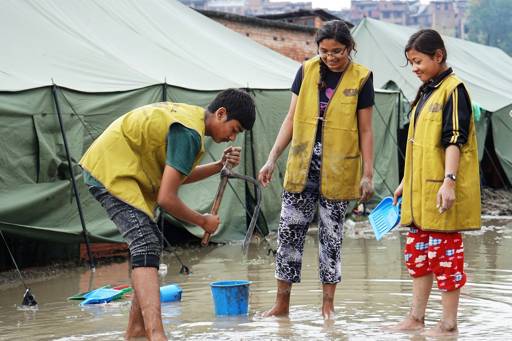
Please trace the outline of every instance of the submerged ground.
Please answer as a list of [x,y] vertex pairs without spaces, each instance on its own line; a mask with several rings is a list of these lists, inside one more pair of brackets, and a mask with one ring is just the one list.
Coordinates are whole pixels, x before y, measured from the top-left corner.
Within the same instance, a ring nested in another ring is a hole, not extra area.
[[[189,276],[179,274],[180,267],[173,255],[167,252],[163,260],[168,266],[168,273],[162,280],[162,284],[177,283],[183,288],[182,302],[163,304],[165,328],[169,339],[206,340],[332,339],[341,340],[411,340],[423,340],[422,336],[414,334],[390,334],[382,328],[397,321],[409,310],[412,283],[403,265],[402,256],[404,230],[394,231],[379,242],[375,240],[368,223],[350,223],[346,225],[343,247],[343,281],[336,294],[336,319],[325,324],[320,315],[321,289],[318,278],[316,229],[311,228],[306,242],[302,282],[294,287],[292,295],[292,308],[289,318],[261,318],[259,314],[270,307],[274,301],[275,289],[273,255],[268,253],[269,246],[275,247],[275,239],[252,244],[247,258],[242,256],[240,244],[178,250],[178,254],[192,272]],[[40,271],[40,276],[32,276],[27,280],[39,303],[38,311],[27,311],[18,309],[24,290],[21,284],[11,281],[0,286],[0,340],[122,340],[130,305],[128,300],[81,308],[76,301],[66,301],[68,296],[107,284],[129,284],[127,261],[100,266],[94,274],[84,267]],[[482,231],[465,234],[466,264],[468,283],[462,290],[459,324],[461,339],[508,340],[512,332],[512,256],[512,220],[485,219]],[[214,280],[248,279],[252,282],[248,317],[215,318],[209,284]],[[432,326],[441,315],[440,292],[434,288],[427,314],[427,325]]]

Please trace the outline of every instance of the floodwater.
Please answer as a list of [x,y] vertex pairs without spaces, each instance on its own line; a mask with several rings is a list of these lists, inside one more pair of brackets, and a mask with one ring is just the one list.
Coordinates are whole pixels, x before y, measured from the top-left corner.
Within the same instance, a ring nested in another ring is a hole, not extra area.
[[[169,339],[210,340],[427,340],[418,334],[390,333],[382,327],[398,322],[407,313],[410,306],[412,283],[403,264],[404,230],[394,231],[378,243],[374,238],[366,222],[346,227],[343,245],[343,280],[337,291],[335,302],[336,317],[334,321],[323,323],[320,313],[322,295],[318,277],[316,230],[312,228],[308,234],[304,258],[302,283],[294,286],[292,294],[292,305],[289,318],[263,318],[259,315],[274,304],[275,287],[273,255],[268,255],[269,244],[275,246],[275,241],[252,244],[247,258],[242,256],[240,244],[177,250],[180,257],[192,272],[189,276],[179,274],[180,266],[172,254],[166,253],[163,260],[168,266],[168,273],[162,280],[162,284],[177,283],[183,288],[183,301],[163,304],[164,326]],[[24,291],[22,286],[0,289],[0,340],[122,340],[130,305],[127,299],[106,304],[80,307],[77,301],[66,301],[68,296],[107,284],[129,284],[127,262],[98,267],[94,274],[85,268],[56,275],[44,280],[31,282],[30,286],[39,303],[38,311],[18,309]],[[510,340],[512,335],[512,220],[487,220],[482,231],[465,234],[466,269],[468,274],[468,283],[462,290],[459,314],[459,336],[449,340]],[[215,317],[209,283],[214,280],[252,280],[251,286],[249,315],[245,317]],[[441,293],[434,287],[428,307],[426,321],[427,327],[434,325],[441,315]]]

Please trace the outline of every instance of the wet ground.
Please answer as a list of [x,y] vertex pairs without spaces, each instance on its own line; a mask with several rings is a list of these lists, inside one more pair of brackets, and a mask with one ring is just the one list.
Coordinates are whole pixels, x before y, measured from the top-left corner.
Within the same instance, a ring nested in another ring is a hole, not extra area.
[[[409,311],[412,283],[402,262],[405,230],[394,231],[379,242],[375,240],[369,226],[362,222],[346,226],[343,248],[343,282],[338,287],[335,301],[336,319],[325,324],[320,315],[321,289],[318,279],[316,230],[311,229],[306,242],[302,282],[293,288],[290,318],[261,318],[258,314],[271,307],[275,294],[275,286],[273,257],[267,254],[268,246],[265,242],[251,245],[248,257],[242,257],[240,244],[188,250],[179,249],[178,254],[192,272],[189,276],[179,274],[180,266],[172,254],[166,254],[164,259],[169,271],[161,283],[178,283],[183,289],[182,301],[163,304],[164,325],[169,339],[204,340],[388,340],[428,340],[416,334],[390,333],[382,328],[397,322]],[[82,307],[75,301],[66,301],[68,296],[107,284],[128,284],[128,264],[125,262],[99,266],[94,274],[84,268],[63,271],[43,280],[31,279],[29,284],[39,303],[38,311],[18,309],[24,291],[21,285],[5,285],[0,288],[0,340],[122,340],[130,305],[128,299],[107,304]],[[449,340],[511,340],[512,331],[512,220],[493,220],[485,219],[483,231],[465,234],[466,264],[468,283],[462,290],[459,318],[460,336]],[[214,315],[209,283],[214,280],[247,279],[251,281],[250,312],[247,317],[218,318]],[[440,292],[434,288],[427,312],[427,326],[432,326],[441,315]]]

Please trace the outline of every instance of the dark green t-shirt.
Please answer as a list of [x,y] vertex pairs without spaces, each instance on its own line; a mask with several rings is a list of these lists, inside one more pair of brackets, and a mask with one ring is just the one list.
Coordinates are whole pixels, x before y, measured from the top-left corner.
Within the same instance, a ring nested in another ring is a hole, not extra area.
[[[183,175],[186,176],[191,172],[195,159],[201,148],[201,139],[199,134],[194,130],[186,127],[178,123],[173,123],[170,128],[167,137],[166,164],[175,169]],[[85,183],[90,186],[99,187],[103,187],[103,185],[98,181],[88,172],[84,170],[83,173]]]

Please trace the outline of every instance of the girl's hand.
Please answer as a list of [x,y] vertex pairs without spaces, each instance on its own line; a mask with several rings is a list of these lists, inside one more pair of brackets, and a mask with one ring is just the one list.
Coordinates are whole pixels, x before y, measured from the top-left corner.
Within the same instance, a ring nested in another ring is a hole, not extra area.
[[223,151],[223,153],[222,157],[220,161],[222,165],[227,164],[228,164],[233,168],[239,165],[241,157],[241,147],[230,146]]
[[275,162],[268,160],[265,164],[260,170],[258,175],[258,179],[264,188],[265,187],[270,183],[275,166]]
[[437,204],[436,206],[441,214],[443,213],[452,207],[454,203],[456,198],[455,191],[455,181],[454,181],[446,177],[437,194]]
[[403,183],[402,181],[396,189],[393,196],[393,205],[396,205],[399,197],[401,197],[403,192]]
[[374,191],[372,178],[367,176],[363,176],[360,182],[360,191],[361,195],[360,202],[365,202],[373,195],[373,191]]

